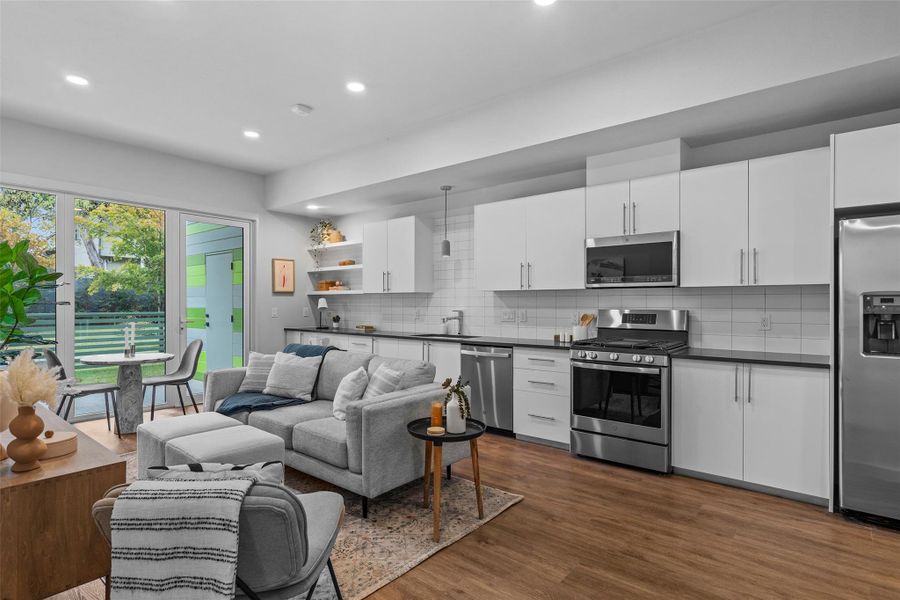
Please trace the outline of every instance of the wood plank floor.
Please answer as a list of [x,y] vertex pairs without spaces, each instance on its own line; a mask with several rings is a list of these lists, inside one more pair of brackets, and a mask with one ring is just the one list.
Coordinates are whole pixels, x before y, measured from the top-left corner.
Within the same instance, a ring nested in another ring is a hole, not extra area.
[[[900,599],[900,532],[850,522],[819,507],[679,476],[662,476],[570,456],[567,452],[497,436],[485,436],[479,448],[483,483],[524,495],[524,501],[369,597],[373,600],[448,599],[690,598],[695,599]],[[119,442],[102,421],[82,424],[81,428],[118,452],[134,450],[134,435]],[[92,584],[57,596],[54,600],[102,599],[102,586]],[[470,478],[469,465],[459,464],[454,473]]]

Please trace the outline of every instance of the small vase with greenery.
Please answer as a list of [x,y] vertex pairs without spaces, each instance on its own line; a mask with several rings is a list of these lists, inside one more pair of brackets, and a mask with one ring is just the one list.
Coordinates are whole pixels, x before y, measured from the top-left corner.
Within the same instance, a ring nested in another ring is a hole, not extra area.
[[335,329],[339,329],[340,325],[341,317],[338,315],[334,315],[332,318],[332,327]]
[[446,409],[446,432],[453,434],[465,433],[466,428],[466,419],[471,417],[471,408],[466,389],[470,383],[462,383],[461,376],[459,376],[455,385],[449,377],[442,382],[442,387],[447,390],[444,401]]
[[333,223],[328,219],[321,219],[311,228],[309,236],[316,268],[320,268],[321,251],[324,246],[329,235],[334,229]]

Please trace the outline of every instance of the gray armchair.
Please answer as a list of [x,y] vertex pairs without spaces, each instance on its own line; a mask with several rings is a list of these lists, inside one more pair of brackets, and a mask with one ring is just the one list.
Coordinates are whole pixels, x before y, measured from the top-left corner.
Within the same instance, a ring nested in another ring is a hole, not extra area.
[[[321,573],[327,566],[338,600],[342,597],[330,556],[343,520],[344,508],[343,498],[334,492],[318,492],[298,495],[284,486],[267,483],[257,483],[251,488],[241,508],[237,574],[238,597],[246,597],[252,600],[284,600],[306,594],[307,599],[312,598]],[[116,498],[128,485],[120,485],[109,490],[105,497],[95,503],[92,510],[93,517],[104,538],[110,542],[110,519]],[[109,576],[106,577],[107,597],[109,593]]]

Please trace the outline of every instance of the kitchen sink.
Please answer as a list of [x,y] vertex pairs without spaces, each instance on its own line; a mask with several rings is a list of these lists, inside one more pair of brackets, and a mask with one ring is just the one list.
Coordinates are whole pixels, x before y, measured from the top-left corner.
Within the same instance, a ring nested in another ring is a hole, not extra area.
[[435,333],[431,334],[418,334],[413,337],[422,338],[438,338],[461,339],[470,339],[475,338],[480,336],[469,335],[455,334],[448,334]]

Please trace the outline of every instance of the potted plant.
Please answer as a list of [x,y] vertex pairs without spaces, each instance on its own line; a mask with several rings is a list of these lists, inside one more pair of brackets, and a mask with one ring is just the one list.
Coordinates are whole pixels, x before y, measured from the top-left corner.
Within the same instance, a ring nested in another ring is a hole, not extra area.
[[27,308],[41,300],[41,290],[57,287],[56,281],[61,277],[61,273],[53,272],[38,263],[37,259],[28,251],[29,241],[23,240],[12,246],[7,241],[0,242],[0,361],[4,361],[11,353],[6,349],[14,344],[47,345],[55,342],[24,332],[23,327],[33,324],[35,320],[27,315]]
[[447,433],[455,434],[464,433],[466,429],[466,419],[471,417],[471,408],[466,391],[469,383],[462,383],[460,375],[454,385],[451,378],[445,379],[441,386],[447,390],[444,402],[446,407],[446,429]]
[[334,230],[334,224],[328,219],[320,219],[310,230],[309,238],[313,252],[313,256],[316,268],[320,268],[321,251],[328,240],[329,236]]
[[334,315],[332,318],[332,325],[333,329],[339,329],[341,318],[339,315]]
[[17,414],[9,422],[9,429],[15,438],[9,445],[8,454],[15,462],[12,468],[12,472],[23,472],[41,467],[38,461],[46,451],[46,444],[37,437],[45,430],[43,420],[36,414],[34,406],[37,402],[46,402],[51,408],[56,406],[58,366],[52,369],[40,368],[33,361],[33,348],[27,348],[15,358],[0,378],[0,411],[4,412],[4,417],[14,408]]

